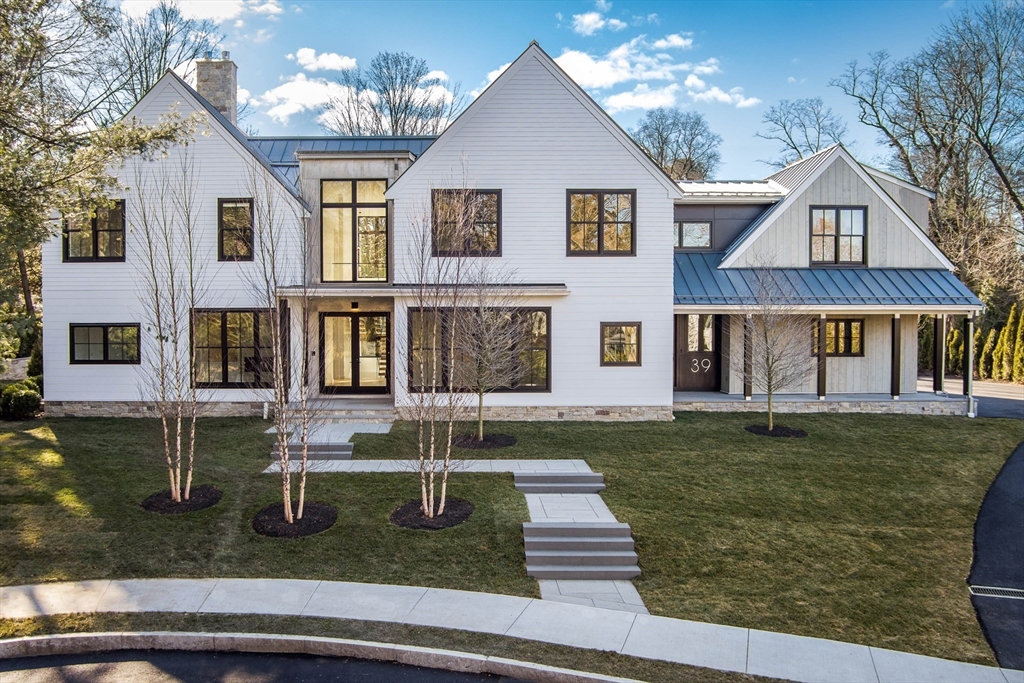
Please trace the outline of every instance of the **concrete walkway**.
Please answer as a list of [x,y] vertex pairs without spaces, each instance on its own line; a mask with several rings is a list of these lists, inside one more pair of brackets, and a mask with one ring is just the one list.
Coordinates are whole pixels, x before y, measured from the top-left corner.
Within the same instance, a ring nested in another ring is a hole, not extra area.
[[[1002,382],[975,380],[972,386],[972,392],[977,405],[978,417],[989,417],[1019,419],[1024,420],[1024,386]],[[955,397],[962,396],[963,382],[961,378],[947,376],[944,380],[945,395]],[[918,376],[917,389],[920,394],[934,394],[932,376]]]
[[[465,460],[452,460],[452,472],[532,472],[565,471],[588,473],[592,471],[585,460]],[[361,473],[372,472],[393,473],[418,471],[419,464],[418,460],[331,460],[311,462],[308,471],[320,473]],[[263,471],[267,474],[280,472],[280,463],[274,462]],[[289,467],[294,473],[299,470],[301,463],[292,460]],[[439,471],[441,463],[436,465]]]
[[510,596],[420,587],[278,579],[155,579],[116,581],[106,580],[7,587],[0,589],[0,618],[17,619],[72,613],[125,612],[155,612],[282,615],[339,618],[428,626],[508,636],[586,649],[610,651],[643,658],[812,683],[897,683],[919,681],[961,683],[1024,683],[1024,672],[976,665],[827,640]]

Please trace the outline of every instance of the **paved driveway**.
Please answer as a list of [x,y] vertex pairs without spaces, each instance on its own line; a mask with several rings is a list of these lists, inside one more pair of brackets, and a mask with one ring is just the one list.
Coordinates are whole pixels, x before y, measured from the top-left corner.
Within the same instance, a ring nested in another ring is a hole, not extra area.
[[[982,417],[1011,418],[1024,420],[1024,386],[999,382],[975,381],[973,391],[974,395],[978,402],[978,415]],[[944,382],[946,393],[960,395],[963,389],[962,380],[958,378],[947,377]],[[931,376],[923,376],[918,379],[917,388],[919,392],[931,392],[933,384]]]

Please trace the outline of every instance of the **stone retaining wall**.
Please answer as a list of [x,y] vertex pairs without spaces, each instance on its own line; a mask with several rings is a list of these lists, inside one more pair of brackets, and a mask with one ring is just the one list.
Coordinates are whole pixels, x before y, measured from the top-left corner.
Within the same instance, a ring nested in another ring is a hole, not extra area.
[[[774,403],[774,413],[861,413],[948,416],[964,416],[967,412],[967,399],[962,399],[927,401],[918,400],[906,401],[895,400],[867,401],[791,401]],[[674,411],[719,412],[767,412],[767,402],[763,401],[679,402],[674,403]]]
[[[94,402],[76,401],[45,401],[44,406],[44,414],[48,417],[129,417],[136,418],[157,417],[155,406],[152,402],[134,401],[98,401]],[[210,402],[201,405],[200,415],[204,417],[263,417],[263,402]]]

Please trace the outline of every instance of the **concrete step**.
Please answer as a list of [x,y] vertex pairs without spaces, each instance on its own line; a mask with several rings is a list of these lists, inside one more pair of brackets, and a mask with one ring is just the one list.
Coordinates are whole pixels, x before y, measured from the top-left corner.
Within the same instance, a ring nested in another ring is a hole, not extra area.
[[[309,443],[306,449],[310,452],[335,451],[346,451],[351,452],[355,446],[350,442],[338,442],[336,443]],[[300,443],[288,442],[289,453],[293,450],[301,450],[302,447]],[[274,443],[273,449],[278,451],[278,444]]]
[[632,538],[606,537],[569,537],[553,536],[551,537],[528,537],[524,539],[526,551],[536,550],[541,551],[545,550],[554,551],[591,551],[595,550],[610,551],[634,551],[634,542]]
[[555,522],[525,522],[523,526],[524,537],[560,537],[565,538],[598,537],[631,538],[631,530],[628,524],[615,522],[595,522],[577,523]]
[[527,575],[539,579],[572,580],[626,580],[634,578],[640,575],[640,570],[636,565],[626,566],[560,566],[540,565],[532,566],[527,564]]
[[573,567],[584,566],[621,566],[636,565],[638,560],[636,553],[632,551],[591,551],[571,550],[567,551],[537,550],[526,550],[526,566],[569,566]]
[[544,484],[548,483],[563,484],[575,483],[582,484],[603,484],[603,474],[590,472],[571,472],[549,471],[525,472],[514,472],[514,479],[516,483],[537,484]]
[[521,483],[517,481],[515,485],[516,489],[524,493],[539,494],[551,493],[549,494],[560,493],[579,494],[598,493],[602,491],[607,487],[602,483]]
[[340,411],[331,410],[318,414],[318,420],[330,424],[369,423],[385,423],[393,422],[397,419],[394,411]]

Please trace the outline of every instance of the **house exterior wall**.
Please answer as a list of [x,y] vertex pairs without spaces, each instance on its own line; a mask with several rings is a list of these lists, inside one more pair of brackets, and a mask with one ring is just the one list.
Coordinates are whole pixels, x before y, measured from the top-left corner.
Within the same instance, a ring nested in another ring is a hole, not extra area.
[[[867,206],[867,267],[938,268],[945,267],[900,218],[842,157],[837,157],[791,205],[787,207],[747,249],[740,253],[731,268],[755,267],[762,259],[768,259],[775,267],[808,267],[810,263],[810,207],[821,205]],[[927,210],[923,218],[927,226]]]
[[[864,319],[864,355],[860,357],[827,357],[826,362],[826,394],[856,393],[889,395],[891,388],[891,361],[892,315],[860,315],[837,311],[827,314],[828,318]],[[722,336],[729,339],[728,345],[723,345],[723,355],[728,353],[728,385],[722,389],[730,394],[743,394],[743,319],[742,315],[728,315],[723,321],[723,326],[728,325],[730,334]],[[903,314],[901,318],[901,394],[916,394],[918,339],[917,334],[918,316]],[[802,383],[779,392],[786,394],[817,394],[816,358],[811,355],[813,341],[809,335],[807,342],[808,372]],[[763,393],[754,387],[754,394]]]
[[884,190],[888,194],[906,211],[918,226],[928,234],[930,200],[927,196],[919,192],[904,187],[879,176],[872,176]]
[[712,251],[725,251],[750,224],[766,211],[772,205],[767,203],[743,204],[732,203],[728,204],[676,204],[674,208],[674,221],[712,221]]
[[[521,283],[565,284],[570,292],[566,297],[540,297],[525,301],[523,305],[551,307],[551,393],[495,393],[487,397],[488,406],[672,406],[672,313],[673,203],[666,186],[598,120],[546,65],[534,58],[525,61],[497,92],[485,93],[472,115],[442,136],[387,194],[395,203],[395,241],[396,279],[403,280],[412,270],[409,241],[423,222],[422,207],[429,204],[430,188],[460,183],[464,172],[470,187],[502,190],[501,261]],[[567,257],[567,189],[635,190],[636,256]],[[601,367],[599,363],[601,322],[642,322],[642,367]],[[408,302],[396,302],[395,334],[405,337]],[[406,367],[404,344],[399,344],[396,368]],[[407,403],[409,399],[400,381],[395,403]]]

